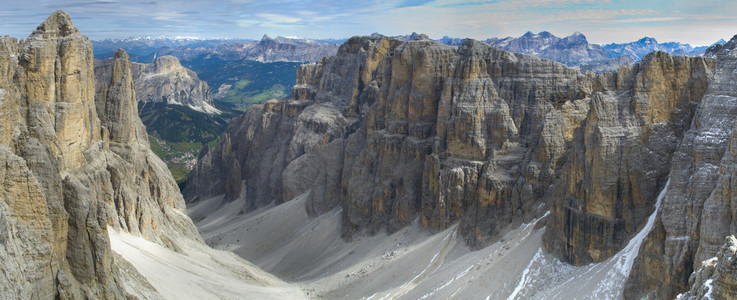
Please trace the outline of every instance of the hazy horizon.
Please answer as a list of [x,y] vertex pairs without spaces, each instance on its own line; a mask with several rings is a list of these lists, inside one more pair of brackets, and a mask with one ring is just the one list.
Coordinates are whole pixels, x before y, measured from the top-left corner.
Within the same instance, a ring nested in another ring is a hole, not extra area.
[[686,1],[649,1],[645,3],[623,0],[542,0],[401,0],[355,1],[315,0],[304,1],[282,0],[269,2],[248,0],[212,1],[188,1],[184,3],[170,0],[138,1],[76,1],[70,0],[56,1],[32,0],[30,1],[6,3],[0,14],[4,21],[0,26],[0,34],[24,38],[53,11],[61,9],[70,14],[76,27],[93,40],[150,36],[214,38],[260,39],[262,35],[324,39],[330,38],[339,39],[377,32],[388,36],[423,33],[436,40],[443,37],[485,39],[495,37],[518,37],[529,31],[536,33],[546,31],[560,37],[567,36],[577,31],[583,33],[591,43],[601,44],[631,42],[650,36],[661,42],[681,42],[697,46],[710,45],[722,38],[727,40],[737,33],[737,17],[726,13],[737,8],[737,4],[726,0]]

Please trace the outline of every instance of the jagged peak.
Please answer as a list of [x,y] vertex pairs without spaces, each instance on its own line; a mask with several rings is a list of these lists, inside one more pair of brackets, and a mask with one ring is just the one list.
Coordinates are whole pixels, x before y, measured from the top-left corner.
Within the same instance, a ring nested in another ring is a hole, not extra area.
[[574,43],[577,44],[587,44],[588,42],[586,36],[581,33],[581,32],[577,31],[572,34],[562,39],[559,43],[568,44]]
[[644,37],[639,40],[636,42],[641,43],[656,44],[658,43],[656,39],[651,37]]
[[272,38],[266,34],[265,33],[262,37],[261,41],[270,41],[274,39]]
[[170,55],[165,55],[156,58],[152,63],[151,66],[153,68],[153,72],[158,73],[162,73],[170,71],[177,68],[181,67],[181,62],[177,57]]
[[121,48],[117,50],[114,55],[114,59],[123,59],[128,60],[130,59],[128,54],[127,53],[124,49]]
[[68,36],[74,34],[79,34],[79,30],[72,25],[71,17],[67,13],[62,10],[57,10],[48,17],[44,22],[40,24],[32,34],[32,35],[46,34],[48,33],[60,36]]
[[410,39],[413,40],[430,40],[428,36],[425,34],[419,34],[415,32],[414,32],[410,35]]

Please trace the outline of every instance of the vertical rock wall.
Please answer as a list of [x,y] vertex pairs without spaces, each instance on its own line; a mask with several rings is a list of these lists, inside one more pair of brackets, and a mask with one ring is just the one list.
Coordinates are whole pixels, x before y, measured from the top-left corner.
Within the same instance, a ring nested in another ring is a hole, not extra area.
[[[734,38],[716,53],[717,65],[706,94],[698,106],[689,129],[685,134],[674,154],[671,172],[671,186],[665,196],[662,209],[659,213],[659,222],[663,229],[662,234],[651,234],[648,238],[649,246],[641,249],[640,256],[654,259],[636,261],[634,273],[629,283],[630,298],[638,298],[645,294],[651,293],[661,298],[671,298],[688,289],[689,274],[698,268],[703,261],[715,256],[726,236],[737,232],[736,214],[737,196],[731,192],[732,180],[735,169],[735,136],[735,116],[737,112],[737,90],[733,81],[737,68],[736,51],[737,42]],[[650,283],[643,286],[639,282]]]
[[[301,193],[310,192],[307,210],[316,215],[340,204],[344,211],[343,236],[348,239],[361,232],[394,231],[418,219],[422,225],[438,231],[458,221],[469,245],[478,248],[498,238],[511,225],[518,224],[553,208],[546,244],[550,250],[576,265],[605,259],[620,249],[637,231],[651,212],[659,188],[665,181],[674,149],[690,123],[692,112],[704,93],[715,63],[711,59],[678,57],[656,52],[637,65],[621,67],[619,72],[586,76],[555,62],[519,54],[513,54],[469,40],[456,48],[427,41],[400,42],[381,37],[356,37],[342,45],[337,55],[300,68],[292,99],[272,101],[254,108],[230,124],[222,143],[205,154],[192,174],[185,195],[192,200],[224,193],[222,187],[233,178],[244,181],[244,194],[237,194],[250,210],[270,203],[288,201]],[[239,162],[241,174],[233,174],[232,162]],[[228,201],[236,198],[230,189],[238,189],[229,184]]]
[[163,163],[149,149],[144,127],[137,115],[135,97],[132,86],[130,61],[124,52],[116,53],[111,80],[96,86],[93,71],[92,44],[72,24],[67,13],[57,11],[38,27],[27,40],[19,42],[11,38],[0,38],[0,130],[0,157],[5,163],[0,172],[0,240],[0,262],[4,271],[0,277],[0,299],[74,299],[89,298],[119,299],[127,297],[114,274],[115,267],[107,233],[108,227],[133,233],[174,249],[181,238],[200,240],[195,228],[185,213],[184,202],[173,179]]

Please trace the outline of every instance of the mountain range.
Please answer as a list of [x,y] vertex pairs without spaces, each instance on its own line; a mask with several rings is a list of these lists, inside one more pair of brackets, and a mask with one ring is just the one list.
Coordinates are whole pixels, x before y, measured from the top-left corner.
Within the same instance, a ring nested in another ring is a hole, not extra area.
[[[583,34],[576,32],[569,36],[561,38],[545,31],[535,34],[529,31],[520,37],[493,38],[485,39],[485,43],[511,52],[527,54],[545,58],[562,63],[570,67],[578,67],[582,70],[591,70],[596,72],[616,70],[619,65],[627,64],[639,61],[646,55],[652,52],[660,51],[675,55],[699,56],[703,55],[708,46],[693,46],[676,42],[658,43],[654,38],[646,37],[634,42],[626,43],[612,43],[603,46],[589,43]],[[445,37],[434,41],[445,44],[455,46],[461,45],[464,39]],[[398,40],[407,41],[424,38],[429,39],[425,35],[413,33],[409,35],[391,37]],[[724,39],[713,44],[725,44]]]
[[110,57],[113,51],[119,48],[127,50],[140,62],[150,62],[157,57],[167,55],[172,55],[184,61],[188,61],[203,58],[217,58],[225,61],[240,60],[252,60],[264,62],[284,61],[291,62],[314,62],[325,56],[334,54],[338,46],[343,40],[336,40],[332,39],[320,40],[278,37],[274,38],[264,35],[260,41],[232,39],[164,38],[149,38],[107,39],[93,42],[96,58],[101,59]]
[[[639,61],[644,56],[654,51],[662,51],[674,55],[679,55],[696,56],[704,54],[708,46],[700,46],[694,47],[688,44],[684,44],[677,42],[658,43],[654,38],[646,37],[634,42],[617,44],[613,43],[609,44],[603,46],[604,50],[612,57],[618,57],[624,55],[629,55]],[[711,45],[724,44],[727,42],[722,39]]]
[[[737,299],[737,141],[737,38],[709,48],[703,56],[676,56],[657,51],[608,73],[585,73],[549,59],[504,50],[479,41],[465,40],[458,46],[439,44],[420,35],[405,41],[377,35],[351,37],[331,56],[298,67],[291,96],[253,105],[231,121],[216,144],[205,146],[182,194],[162,161],[153,152],[147,130],[138,114],[133,63],[124,49],[116,50],[102,75],[96,74],[92,42],[74,26],[68,13],[55,11],[24,40],[0,36],[0,130],[0,299],[373,299],[573,299]],[[582,47],[580,36],[566,41]]]
[[[210,244],[222,249],[231,249],[268,270],[301,282],[318,297],[455,298],[547,298],[638,299],[651,296],[671,300],[681,293],[731,298],[737,289],[734,240],[734,210],[736,198],[731,192],[734,154],[726,150],[737,135],[733,125],[737,111],[737,89],[732,80],[737,38],[720,48],[713,57],[672,56],[663,52],[650,53],[639,62],[619,67],[616,72],[581,74],[578,70],[535,56],[513,53],[470,39],[456,47],[440,44],[419,35],[406,41],[375,35],[348,39],[335,56],[299,67],[292,97],[254,105],[231,123],[217,146],[204,150],[183,192]],[[588,47],[579,35],[562,40],[605,55],[600,47]],[[535,48],[536,44],[508,43],[519,49]],[[698,281],[688,279],[696,269],[704,269]],[[269,237],[273,230],[289,239]],[[412,233],[426,231],[429,237]]]

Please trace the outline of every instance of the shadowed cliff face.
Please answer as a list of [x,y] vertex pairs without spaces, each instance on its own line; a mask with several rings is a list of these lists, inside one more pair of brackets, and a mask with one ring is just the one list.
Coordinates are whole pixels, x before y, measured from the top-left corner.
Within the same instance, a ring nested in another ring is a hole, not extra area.
[[263,105],[249,107],[249,111],[231,123],[219,145],[203,153],[188,182],[185,196],[193,201],[224,193],[228,201],[245,201],[248,210],[308,193],[307,211],[314,216],[340,205],[343,210],[343,236],[347,239],[362,233],[392,232],[416,220],[432,230],[440,230],[458,222],[468,244],[477,249],[497,239],[509,228],[551,211],[545,238],[546,248],[564,260],[575,264],[603,261],[621,249],[644,224],[670,171],[673,153],[686,131],[714,73],[715,61],[707,58],[672,57],[663,53],[652,54],[636,65],[621,67],[618,72],[586,76],[555,62],[519,54],[513,54],[470,40],[455,48],[427,41],[402,42],[382,37],[355,37],[341,46],[337,55],[299,68],[292,99],[272,100]]
[[131,76],[131,65],[125,52],[116,53],[113,63],[111,79],[96,91],[93,73],[92,45],[72,24],[67,13],[57,11],[38,27],[24,43],[8,37],[0,38],[0,104],[0,158],[5,162],[0,170],[0,253],[0,262],[4,270],[0,276],[0,299],[38,299],[125,298],[107,233],[109,227],[140,235],[175,250],[177,236],[197,240],[199,236],[185,212],[184,202],[164,164],[149,149],[144,128],[137,115]]

